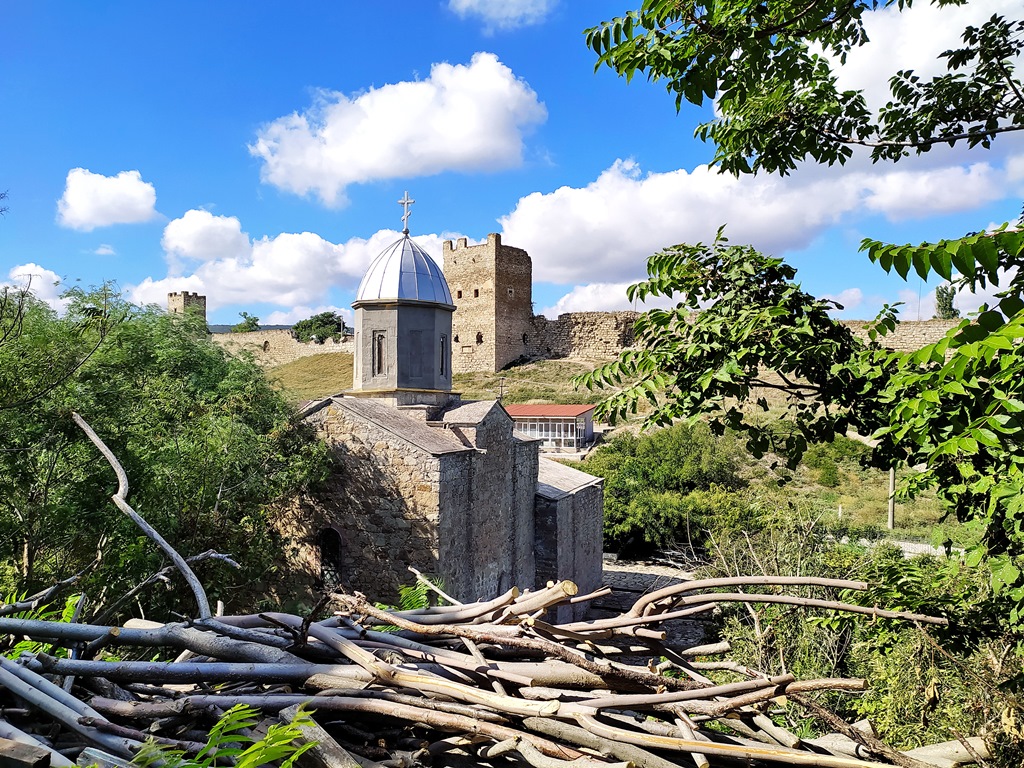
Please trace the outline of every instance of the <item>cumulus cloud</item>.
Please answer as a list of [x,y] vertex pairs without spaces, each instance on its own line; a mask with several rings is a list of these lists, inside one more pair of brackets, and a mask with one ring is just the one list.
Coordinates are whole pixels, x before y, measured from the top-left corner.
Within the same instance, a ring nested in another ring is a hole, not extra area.
[[219,259],[244,257],[251,247],[248,235],[242,232],[240,221],[236,217],[216,216],[202,209],[193,209],[188,211],[181,217],[170,222],[165,228],[162,239],[162,246],[167,254],[176,258],[204,261],[211,261]]
[[1003,178],[1010,182],[1013,171],[1009,166],[1005,173],[996,171],[987,163],[977,163],[966,167],[950,167],[931,170],[890,171],[865,179],[866,195],[864,202],[867,208],[882,213],[892,221],[972,209],[1002,198],[1007,190]]
[[857,168],[798,174],[786,177],[763,176],[735,178],[704,166],[661,173],[643,173],[635,161],[619,159],[585,187],[563,187],[549,193],[536,192],[520,199],[513,211],[500,220],[505,241],[527,249],[533,258],[536,279],[559,284],[575,284],[588,280],[614,284],[644,276],[647,256],[671,244],[712,240],[719,225],[727,225],[726,234],[733,243],[750,243],[764,252],[778,254],[807,247],[818,234],[854,213],[866,210],[882,213],[892,221],[972,209],[1008,194],[1008,171],[982,163],[966,167],[925,168],[911,158],[899,168],[865,170]]
[[114,176],[106,176],[94,173],[84,168],[74,168],[68,172],[65,190],[58,204],[57,222],[64,227],[81,231],[91,231],[96,228],[118,224],[150,221],[158,216],[155,208],[156,196],[154,186],[142,180],[140,172],[136,170],[123,171]]
[[864,14],[864,27],[871,43],[848,52],[845,65],[833,64],[838,76],[837,86],[841,89],[863,89],[870,107],[879,108],[892,97],[887,84],[895,71],[911,69],[924,80],[946,72],[946,60],[939,58],[939,53],[962,46],[961,34],[968,25],[979,26],[996,13],[1015,19],[1020,10],[1020,0],[987,0],[961,6],[938,6],[932,3],[919,3],[902,10],[895,5]]
[[93,255],[106,256],[116,255],[116,251],[112,245],[106,244],[101,244],[93,250]]
[[[206,294],[210,310],[232,304],[245,305],[264,303],[290,308],[323,305],[332,286],[355,287],[372,259],[402,235],[394,230],[382,230],[367,238],[353,238],[337,245],[311,232],[285,233],[253,240],[243,233],[240,222],[235,217],[215,216],[200,210],[193,210],[166,225],[163,240],[171,273],[163,279],[148,278],[128,289],[134,302],[164,304],[168,292],[187,290]],[[437,235],[416,236],[415,241],[440,263],[443,239]]]
[[351,96],[336,92],[321,92],[314,106],[305,112],[284,116],[262,127],[249,151],[263,161],[262,181],[298,195],[316,193],[326,205],[344,205],[347,185],[381,179],[418,177],[448,171],[491,171],[518,166],[522,161],[525,131],[546,120],[546,109],[530,86],[490,53],[476,53],[468,65],[434,64],[427,80],[390,84]]
[[621,282],[619,283],[594,283],[575,286],[571,291],[560,298],[553,306],[542,309],[540,313],[554,320],[559,314],[571,312],[635,310],[640,311],[661,307],[666,308],[674,306],[679,299],[674,300],[663,297],[649,297],[646,302],[630,302],[625,291],[632,282]]
[[462,17],[474,16],[483,20],[486,24],[485,31],[492,32],[497,29],[509,29],[536,24],[544,20],[556,4],[556,0],[449,0],[448,8]]
[[8,273],[9,282],[0,285],[2,288],[11,287],[21,289],[27,288],[38,299],[44,302],[57,311],[63,312],[69,301],[61,297],[62,290],[60,277],[54,272],[35,263],[27,263],[12,268]]
[[837,294],[826,294],[821,297],[823,299],[835,301],[844,309],[835,311],[839,312],[855,310],[864,302],[863,291],[859,288],[854,287],[843,290]]

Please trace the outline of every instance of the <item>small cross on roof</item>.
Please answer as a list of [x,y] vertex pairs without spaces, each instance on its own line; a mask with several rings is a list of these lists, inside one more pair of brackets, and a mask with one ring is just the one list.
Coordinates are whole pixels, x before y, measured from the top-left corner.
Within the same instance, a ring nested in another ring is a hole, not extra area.
[[403,206],[404,213],[402,217],[403,225],[403,234],[409,234],[408,219],[410,215],[410,206],[415,203],[415,200],[409,198],[408,191],[405,191],[403,198],[397,202]]

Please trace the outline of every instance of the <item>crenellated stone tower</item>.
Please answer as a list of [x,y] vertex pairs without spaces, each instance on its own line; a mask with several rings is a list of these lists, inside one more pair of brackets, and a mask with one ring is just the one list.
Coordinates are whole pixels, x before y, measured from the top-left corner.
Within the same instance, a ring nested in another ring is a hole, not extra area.
[[186,312],[199,314],[203,321],[206,322],[207,302],[206,297],[195,292],[182,291],[184,292],[173,292],[168,294],[167,304],[168,312],[172,314],[185,314]]
[[456,373],[502,369],[510,363],[525,356],[536,343],[532,317],[532,261],[525,250],[502,244],[500,234],[491,233],[484,244],[469,246],[466,238],[443,242],[444,273],[457,309],[453,321],[453,368]]

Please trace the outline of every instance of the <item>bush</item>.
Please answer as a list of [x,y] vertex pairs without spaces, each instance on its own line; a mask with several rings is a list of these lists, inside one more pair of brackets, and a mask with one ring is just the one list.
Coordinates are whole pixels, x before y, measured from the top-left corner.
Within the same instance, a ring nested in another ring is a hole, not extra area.
[[720,517],[731,521],[743,517],[742,500],[731,493],[744,485],[738,471],[743,450],[731,435],[715,437],[704,423],[693,426],[678,425],[639,437],[629,433],[618,436],[579,465],[584,471],[605,478],[605,545],[624,554],[636,555],[683,541],[696,544],[704,540],[704,531]]

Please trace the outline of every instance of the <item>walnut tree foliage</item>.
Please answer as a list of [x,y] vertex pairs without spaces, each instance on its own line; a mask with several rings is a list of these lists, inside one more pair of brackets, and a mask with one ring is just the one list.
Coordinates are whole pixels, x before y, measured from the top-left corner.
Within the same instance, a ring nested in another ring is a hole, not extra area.
[[[679,109],[685,101],[698,106],[713,100],[719,115],[695,128],[695,135],[717,147],[713,163],[733,174],[762,171],[787,174],[805,159],[827,164],[846,163],[858,146],[869,148],[873,160],[897,160],[909,154],[926,152],[938,144],[988,147],[998,134],[1024,129],[1024,87],[1012,64],[1024,48],[1024,21],[993,15],[982,26],[964,29],[961,47],[941,53],[947,72],[929,79],[908,70],[894,71],[889,81],[891,95],[885,106],[873,111],[860,90],[839,90],[834,67],[852,50],[870,42],[864,27],[865,14],[884,8],[908,9],[914,0],[643,0],[641,7],[586,31],[587,43],[598,56],[598,68],[606,64],[628,80],[639,74],[665,83]],[[938,7],[966,5],[970,0],[931,0]]]
[[[869,459],[877,467],[905,463],[924,470],[914,475],[907,492],[933,486],[957,518],[980,527],[982,544],[972,553],[973,562],[986,561],[993,587],[1015,605],[1008,618],[1017,629],[1024,629],[1024,274],[1024,233],[1020,225],[916,246],[865,240],[860,249],[886,271],[945,279],[955,291],[996,288],[994,304],[955,325],[943,339],[911,354],[886,350],[885,337],[899,322],[895,308],[886,306],[862,343],[826,314],[832,304],[805,294],[793,280],[796,273],[781,261],[717,239],[712,245],[677,245],[650,258],[649,279],[630,288],[629,297],[679,296],[676,309],[645,312],[637,324],[637,348],[579,380],[583,385],[617,389],[600,409],[606,416],[621,416],[649,400],[648,425],[707,417],[715,428],[745,430],[754,453],[773,451],[793,465],[809,444],[852,430],[879,440]],[[587,30],[587,41],[604,64],[631,80],[637,73],[665,83],[677,106],[714,101],[717,117],[696,127],[696,136],[715,145],[714,163],[726,173],[789,173],[806,161],[843,165],[858,146],[870,148],[872,160],[894,162],[941,144],[988,148],[999,134],[1024,129],[1024,88],[1014,66],[1024,49],[1024,21],[997,15],[962,31],[960,47],[942,53],[947,72],[928,80],[906,70],[892,73],[888,104],[873,113],[861,92],[838,90],[834,68],[854,49],[868,43],[864,15],[884,8],[908,9],[913,0],[643,0],[640,9]],[[776,441],[744,405],[769,406],[757,393],[778,389],[791,430]],[[965,4],[970,0],[931,0],[938,8]]]

